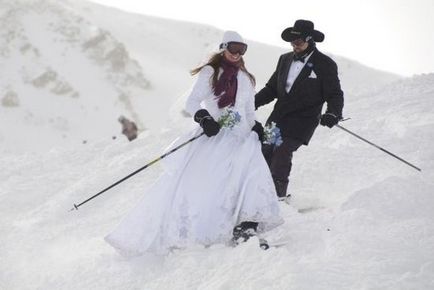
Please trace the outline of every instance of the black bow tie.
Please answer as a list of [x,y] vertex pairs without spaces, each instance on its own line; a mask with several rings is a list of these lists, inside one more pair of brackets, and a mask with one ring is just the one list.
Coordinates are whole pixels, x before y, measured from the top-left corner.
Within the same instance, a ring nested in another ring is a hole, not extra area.
[[293,61],[299,61],[303,63],[305,62],[305,57],[306,57],[305,55],[301,56],[296,56],[298,55],[294,54]]

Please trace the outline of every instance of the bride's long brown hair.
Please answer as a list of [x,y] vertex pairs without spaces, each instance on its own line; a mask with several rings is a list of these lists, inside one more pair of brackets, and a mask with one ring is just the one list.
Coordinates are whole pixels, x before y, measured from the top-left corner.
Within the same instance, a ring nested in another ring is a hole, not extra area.
[[[212,80],[212,85],[213,91],[215,88],[218,80],[219,68],[220,68],[223,57],[223,53],[216,53],[212,55],[207,63],[191,70],[191,75],[195,75],[200,72],[203,68],[204,67],[208,65],[212,67],[214,70],[214,72],[211,78]],[[240,70],[246,73],[251,81],[254,86],[255,84],[255,78],[252,74],[247,71],[243,58],[241,57],[239,61],[240,66]]]

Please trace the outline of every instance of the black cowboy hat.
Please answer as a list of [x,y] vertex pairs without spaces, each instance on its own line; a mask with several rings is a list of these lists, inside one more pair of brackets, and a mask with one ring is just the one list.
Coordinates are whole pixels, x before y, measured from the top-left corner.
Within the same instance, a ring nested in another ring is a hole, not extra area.
[[294,25],[295,26],[287,28],[282,32],[281,36],[283,40],[289,42],[293,41],[297,39],[301,39],[305,40],[307,37],[311,36],[314,41],[317,42],[321,42],[325,39],[323,38],[325,37],[323,33],[319,31],[314,29],[314,24],[312,21],[306,20],[297,20]]

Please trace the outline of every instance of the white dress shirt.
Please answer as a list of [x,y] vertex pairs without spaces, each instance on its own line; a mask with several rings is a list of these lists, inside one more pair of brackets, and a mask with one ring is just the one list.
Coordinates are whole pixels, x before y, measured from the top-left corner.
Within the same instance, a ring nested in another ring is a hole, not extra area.
[[293,84],[303,68],[308,61],[313,52],[313,51],[306,57],[304,62],[299,61],[295,61],[293,60],[290,66],[290,67],[286,83],[286,87],[285,88],[288,94],[291,89]]

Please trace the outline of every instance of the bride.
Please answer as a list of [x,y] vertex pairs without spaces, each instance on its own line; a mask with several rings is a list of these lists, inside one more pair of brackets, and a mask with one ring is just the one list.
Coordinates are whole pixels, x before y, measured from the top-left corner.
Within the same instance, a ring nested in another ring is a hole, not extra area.
[[207,246],[218,243],[227,243],[233,241],[244,241],[258,233],[272,229],[283,222],[279,214],[279,207],[274,185],[267,165],[261,152],[261,143],[259,139],[263,138],[263,129],[261,124],[255,121],[254,92],[254,77],[245,68],[243,56],[248,47],[237,32],[225,31],[220,47],[220,51],[212,56],[206,64],[193,70],[192,74],[198,76],[187,98],[186,109],[198,124],[196,129],[175,141],[173,147],[202,132],[206,134],[168,157],[167,168],[145,196],[105,240],[123,255],[128,256],[140,255],[147,252],[165,254],[175,248],[184,248],[197,244]]

